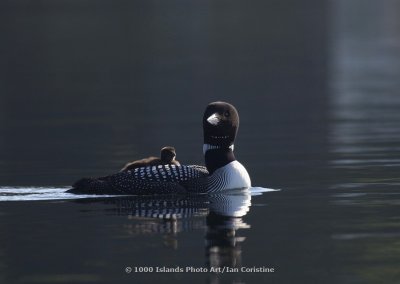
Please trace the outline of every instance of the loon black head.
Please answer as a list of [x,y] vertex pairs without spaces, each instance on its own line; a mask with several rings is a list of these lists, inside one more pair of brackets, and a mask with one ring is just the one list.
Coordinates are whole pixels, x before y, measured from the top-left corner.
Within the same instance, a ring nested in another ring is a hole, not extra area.
[[234,143],[237,133],[239,125],[239,116],[237,111],[233,105],[225,102],[213,102],[208,105],[203,116],[203,122],[204,142],[203,151],[205,156],[205,160],[208,171],[212,173],[217,169],[231,162],[236,160],[233,151]]
[[233,145],[235,140],[239,125],[239,116],[237,111],[234,106],[228,103],[224,102],[213,102],[208,105],[205,111],[203,119],[204,143],[209,145],[216,146],[219,148],[227,148]]
[[161,149],[161,158],[162,162],[168,163],[172,163],[172,162],[175,158],[176,157],[176,153],[175,148],[170,146],[166,146]]

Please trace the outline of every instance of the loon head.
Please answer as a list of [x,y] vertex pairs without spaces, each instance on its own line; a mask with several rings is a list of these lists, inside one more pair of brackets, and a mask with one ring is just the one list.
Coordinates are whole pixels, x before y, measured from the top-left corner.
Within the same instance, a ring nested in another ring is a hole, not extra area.
[[213,102],[208,105],[205,111],[203,119],[204,144],[209,145],[213,148],[228,148],[233,146],[235,140],[239,125],[239,116],[237,111],[234,106],[228,103],[224,102]]
[[176,156],[176,152],[174,147],[168,146],[161,148],[161,160],[166,163],[170,163],[174,160]]

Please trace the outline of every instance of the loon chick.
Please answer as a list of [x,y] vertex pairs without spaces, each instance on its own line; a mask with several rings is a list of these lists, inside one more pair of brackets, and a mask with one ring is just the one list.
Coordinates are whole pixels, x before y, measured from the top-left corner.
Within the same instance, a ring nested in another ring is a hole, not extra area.
[[171,164],[178,166],[180,166],[180,162],[175,159],[176,155],[175,147],[167,146],[161,149],[161,151],[160,158],[154,157],[150,157],[143,159],[131,162],[125,165],[123,169],[120,170],[123,171],[132,170],[141,167],[162,165]]
[[223,102],[216,102],[208,104],[203,117],[203,134],[204,140],[203,151],[205,160],[206,168],[194,165],[183,165],[179,166],[171,164],[154,166],[139,167],[129,171],[123,171],[106,177],[98,178],[88,178],[82,179],[75,183],[69,192],[74,193],[97,194],[159,194],[182,193],[203,193],[216,192],[228,189],[246,188],[251,187],[251,183],[250,178],[244,166],[237,161],[233,153],[235,140],[239,125],[239,116],[237,111],[233,105]]

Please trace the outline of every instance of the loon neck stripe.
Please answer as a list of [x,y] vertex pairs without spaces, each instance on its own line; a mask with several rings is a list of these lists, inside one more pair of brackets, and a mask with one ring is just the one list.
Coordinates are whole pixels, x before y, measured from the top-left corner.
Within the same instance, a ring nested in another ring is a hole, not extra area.
[[[222,147],[217,145],[205,144],[203,144],[203,154],[205,155],[208,150],[221,149],[226,149],[226,147]],[[234,148],[234,144],[233,144],[228,147],[227,148],[232,150],[233,152]]]

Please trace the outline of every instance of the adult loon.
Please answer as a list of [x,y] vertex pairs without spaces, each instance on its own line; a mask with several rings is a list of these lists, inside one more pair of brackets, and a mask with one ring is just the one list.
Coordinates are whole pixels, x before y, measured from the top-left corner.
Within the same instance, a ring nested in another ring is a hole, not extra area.
[[176,151],[174,147],[168,146],[161,148],[161,151],[160,158],[155,157],[151,157],[131,162],[125,165],[123,169],[121,171],[133,170],[133,169],[142,167],[151,166],[156,166],[161,165],[172,164],[178,166],[180,166],[180,162],[175,159],[176,155]]
[[237,111],[233,105],[225,102],[213,102],[208,105],[203,116],[203,134],[204,140],[203,151],[205,160],[206,168],[194,165],[180,165],[182,166],[170,165],[147,166],[121,172],[101,178],[84,178],[75,183],[72,188],[68,192],[74,193],[95,194],[160,194],[183,193],[206,193],[217,192],[228,189],[246,188],[251,187],[251,183],[250,178],[244,166],[237,161],[233,153],[235,140],[239,125],[239,116]]

